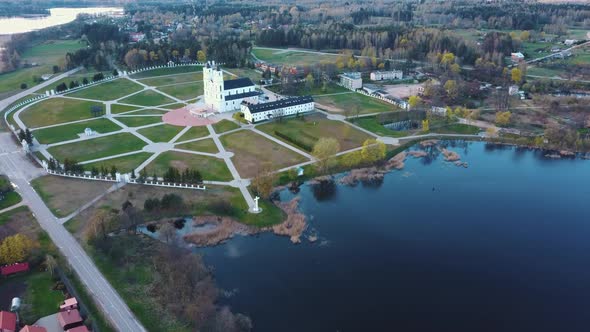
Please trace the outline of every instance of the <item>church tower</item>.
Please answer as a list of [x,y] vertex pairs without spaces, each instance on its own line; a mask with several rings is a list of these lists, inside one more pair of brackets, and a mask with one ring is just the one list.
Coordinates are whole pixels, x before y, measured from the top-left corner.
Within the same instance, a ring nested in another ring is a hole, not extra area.
[[207,62],[207,64],[203,69],[204,95],[205,104],[210,107],[219,112],[224,112],[224,107],[225,103],[224,96],[224,86],[223,73],[221,69],[216,65],[214,61]]

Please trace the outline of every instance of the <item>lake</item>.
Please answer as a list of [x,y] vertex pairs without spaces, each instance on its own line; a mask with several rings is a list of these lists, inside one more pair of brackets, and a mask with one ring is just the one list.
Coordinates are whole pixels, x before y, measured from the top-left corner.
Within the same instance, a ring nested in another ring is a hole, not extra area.
[[78,14],[91,14],[96,15],[101,14],[118,15],[123,13],[123,8],[103,7],[88,7],[86,8],[55,8],[49,9],[50,15],[46,16],[32,17],[0,17],[0,35],[8,35],[18,33],[23,33],[68,23],[74,21]]
[[[477,142],[449,142],[451,150],[458,152],[469,168],[457,167],[437,154],[418,159],[409,157],[403,170],[390,172],[381,184],[351,187],[339,185],[316,186],[304,185],[299,193],[300,207],[310,220],[309,234],[316,234],[319,240],[295,245],[286,238],[270,234],[248,237],[239,236],[220,246],[197,250],[213,268],[218,284],[229,293],[223,302],[252,318],[257,331],[587,331],[590,321],[590,226],[588,215],[590,162],[579,159],[548,160],[539,152]],[[286,201],[296,196],[285,190],[280,197]]]

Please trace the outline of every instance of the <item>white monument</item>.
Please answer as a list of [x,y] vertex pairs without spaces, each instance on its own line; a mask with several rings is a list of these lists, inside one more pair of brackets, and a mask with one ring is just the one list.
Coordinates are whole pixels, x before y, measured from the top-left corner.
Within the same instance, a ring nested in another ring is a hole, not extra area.
[[90,136],[94,135],[94,133],[92,129],[90,128],[85,128],[84,133],[86,136]]
[[260,198],[261,197],[256,196],[254,199],[254,206],[251,210],[252,213],[257,213],[261,212],[261,209],[259,208],[259,204],[258,202]]

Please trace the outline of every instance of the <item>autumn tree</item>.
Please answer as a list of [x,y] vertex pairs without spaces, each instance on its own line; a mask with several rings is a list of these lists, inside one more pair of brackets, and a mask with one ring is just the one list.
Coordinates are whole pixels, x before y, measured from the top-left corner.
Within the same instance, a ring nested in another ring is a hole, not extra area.
[[197,53],[197,61],[201,63],[207,62],[206,61],[206,55],[204,51],[203,50],[199,50]]
[[35,244],[30,238],[25,235],[21,234],[17,234],[15,235],[6,237],[0,245],[0,264],[12,264],[25,261],[29,256],[32,250],[35,246]]
[[454,100],[458,97],[459,92],[457,82],[454,80],[447,80],[444,85],[444,88],[447,95],[449,99]]
[[429,131],[429,120],[427,119],[423,120],[422,121],[422,131],[426,132]]
[[357,150],[346,154],[343,156],[341,162],[344,167],[351,168],[361,163],[363,158],[361,152]]
[[329,168],[333,158],[340,150],[340,144],[335,138],[331,138],[321,137],[315,144],[312,151],[313,156],[318,159],[317,166],[321,173],[322,172]]
[[505,126],[509,124],[511,119],[511,112],[507,111],[503,112],[497,112],[495,118],[495,122],[496,124],[501,126]]
[[374,162],[385,158],[386,154],[386,147],[384,143],[375,139],[368,139],[364,141],[361,151],[361,155],[364,162]]
[[518,68],[513,68],[511,71],[511,78],[514,83],[519,84],[521,83],[522,79],[522,71]]
[[410,109],[414,109],[421,105],[422,101],[421,97],[416,95],[414,95],[409,97],[408,102]]
[[88,228],[86,229],[85,238],[87,242],[91,242],[99,240],[105,240],[112,227],[114,219],[114,215],[110,210],[106,209],[100,209],[90,218]]
[[277,177],[276,173],[272,171],[272,167],[269,165],[264,165],[261,170],[252,180],[251,184],[253,189],[258,195],[264,199],[268,199],[271,196]]

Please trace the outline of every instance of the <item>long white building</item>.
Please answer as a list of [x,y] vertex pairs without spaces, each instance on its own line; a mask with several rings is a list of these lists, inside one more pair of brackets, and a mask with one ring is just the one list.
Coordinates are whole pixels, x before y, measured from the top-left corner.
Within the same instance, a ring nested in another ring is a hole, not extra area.
[[370,75],[370,79],[374,81],[386,80],[401,79],[403,78],[403,72],[400,70],[395,70],[393,71],[379,71],[371,72]]
[[251,123],[254,123],[269,120],[284,116],[290,116],[314,111],[315,105],[312,96],[303,96],[301,97],[296,97],[283,99],[264,103],[255,103],[250,100],[246,100],[241,103],[241,110],[244,115],[245,120]]
[[257,101],[260,94],[256,89],[255,84],[248,78],[242,78],[227,80],[223,80],[223,72],[215,62],[208,62],[203,69],[204,93],[204,100],[205,104],[218,112],[227,112],[239,110],[243,100],[247,98]]

